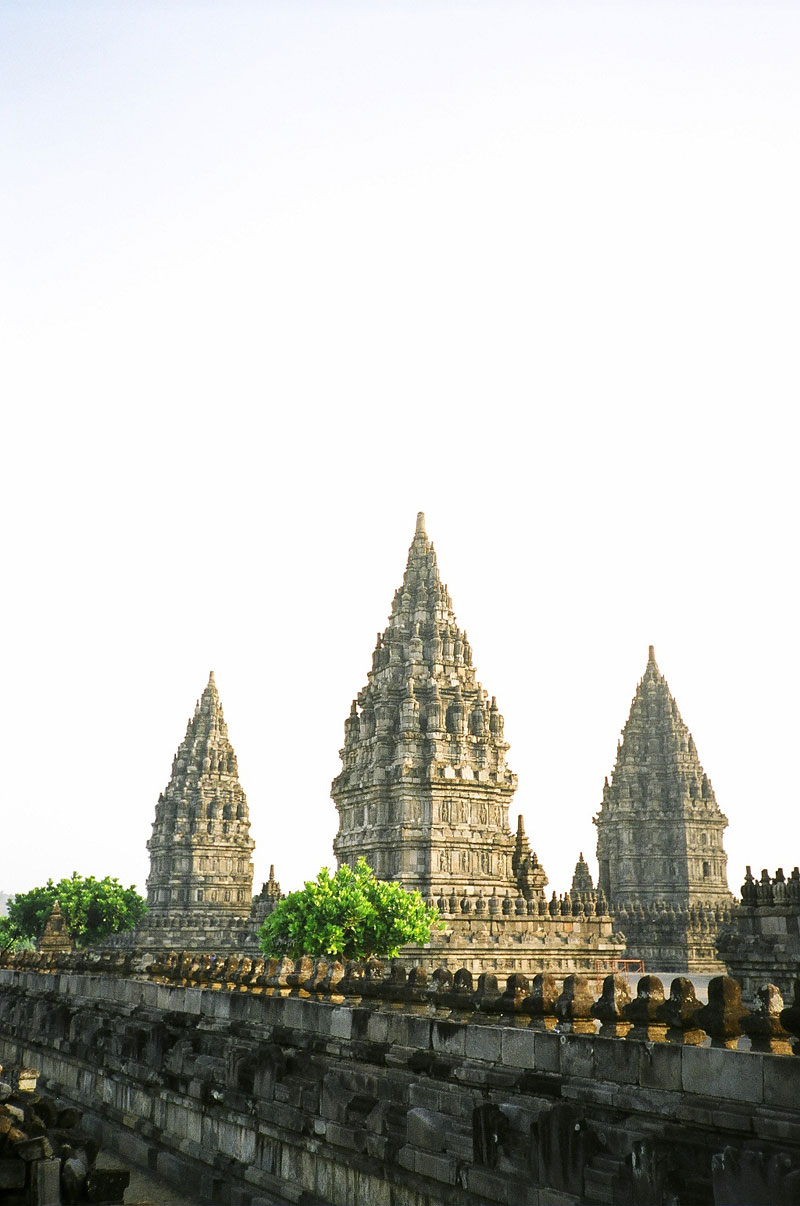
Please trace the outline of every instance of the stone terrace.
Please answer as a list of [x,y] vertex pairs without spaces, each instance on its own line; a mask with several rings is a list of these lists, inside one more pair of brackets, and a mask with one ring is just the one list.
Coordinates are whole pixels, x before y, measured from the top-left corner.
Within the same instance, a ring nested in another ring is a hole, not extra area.
[[126,1155],[181,1180],[200,1200],[227,1203],[407,1203],[411,1206],[478,1206],[479,1202],[561,1206],[571,1203],[796,1203],[800,1171],[800,1061],[789,1053],[800,1028],[800,983],[795,1004],[785,1009],[776,990],[762,991],[757,1010],[744,1009],[737,983],[724,976],[711,981],[708,1006],[699,1006],[690,982],[678,976],[667,995],[656,977],[644,976],[633,999],[623,978],[608,976],[597,999],[586,976],[497,977],[442,970],[432,976],[385,967],[176,955],[147,967],[133,955],[84,955],[21,958],[0,971],[0,1059],[36,1064],[51,1089],[77,1102],[93,1117],[97,1133]]

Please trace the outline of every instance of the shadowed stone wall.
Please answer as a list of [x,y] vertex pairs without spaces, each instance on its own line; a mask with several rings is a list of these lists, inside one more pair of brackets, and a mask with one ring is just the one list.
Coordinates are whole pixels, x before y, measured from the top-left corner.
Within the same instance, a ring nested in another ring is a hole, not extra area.
[[[0,1059],[37,1065],[50,1092],[61,1092],[94,1113],[94,1126],[127,1155],[181,1181],[199,1200],[225,1202],[407,1203],[411,1206],[473,1206],[493,1202],[549,1206],[570,1203],[795,1203],[800,1179],[800,1060],[786,1052],[798,1026],[800,1007],[783,1010],[773,994],[760,1013],[744,1010],[736,983],[722,976],[711,983],[708,1006],[699,1006],[689,982],[678,977],[668,998],[655,977],[643,977],[634,1000],[621,977],[607,977],[599,1000],[585,977],[511,976],[502,986],[489,974],[475,984],[469,972],[406,975],[377,966],[263,962],[185,955],[155,965],[147,976],[132,974],[132,957],[105,958],[106,974],[90,973],[91,959],[74,955],[50,960],[51,971],[25,970],[33,958],[0,970]],[[744,1032],[759,1051],[733,1050]]]

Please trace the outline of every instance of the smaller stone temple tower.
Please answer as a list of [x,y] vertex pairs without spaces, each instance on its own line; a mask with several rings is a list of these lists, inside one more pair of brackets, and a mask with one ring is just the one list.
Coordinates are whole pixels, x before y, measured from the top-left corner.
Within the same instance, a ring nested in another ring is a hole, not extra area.
[[212,671],[174,760],[170,782],[158,801],[151,839],[147,842],[151,865],[147,883],[148,912],[137,934],[137,941],[162,946],[199,946],[214,943],[220,948],[237,944],[236,933],[244,934],[251,910],[253,874],[251,853],[255,845],[249,834],[250,826],[246,797],[239,781],[236,756],[230,742],[214,677]]
[[643,960],[654,971],[717,972],[725,969],[716,957],[716,936],[729,915],[733,897],[728,889],[722,835],[728,821],[719,808],[710,782],[699,760],[695,744],[660,671],[651,645],[645,672],[636,691],[618,749],[611,784],[606,779],[601,810],[595,820],[598,832],[599,888],[611,901],[611,911],[627,939],[627,956]]

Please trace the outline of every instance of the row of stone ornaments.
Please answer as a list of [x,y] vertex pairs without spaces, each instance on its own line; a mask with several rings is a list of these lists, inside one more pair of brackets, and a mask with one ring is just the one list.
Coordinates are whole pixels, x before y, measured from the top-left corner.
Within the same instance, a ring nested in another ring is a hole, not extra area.
[[782,868],[778,868],[774,878],[771,878],[767,869],[763,869],[760,880],[756,881],[748,864],[746,871],[745,881],[741,888],[741,898],[743,906],[754,907],[762,907],[781,906],[792,907],[800,913],[800,868],[796,865],[787,881]]
[[428,1015],[463,1022],[482,1019],[532,1028],[604,1037],[757,1051],[780,1055],[800,1054],[800,979],[794,983],[794,1003],[787,1008],[776,985],[763,984],[757,992],[752,1010],[743,1005],[739,983],[726,975],[709,981],[707,1005],[698,999],[691,979],[674,977],[667,996],[661,978],[648,974],[639,979],[634,997],[626,977],[614,973],[603,978],[600,996],[595,995],[596,978],[574,973],[561,979],[546,971],[530,978],[517,972],[507,976],[504,988],[492,972],[475,977],[468,969],[427,971],[372,961],[364,963],[305,959],[271,959],[175,951],[154,960],[150,954],[84,952],[58,956],[26,952],[3,962],[21,972],[149,978],[164,984],[254,995],[309,998],[381,1008],[405,1007]]
[[540,919],[544,923],[565,917],[583,918],[596,917],[611,920],[607,901],[603,892],[594,890],[583,893],[564,893],[559,897],[554,891],[549,902],[543,897],[526,899],[520,891],[513,898],[508,890],[503,896],[497,894],[485,895],[479,890],[475,896],[465,895],[458,899],[453,892],[448,898],[442,895],[437,899],[429,898],[428,904],[436,907],[444,917],[473,914],[477,916],[496,917],[527,917]]

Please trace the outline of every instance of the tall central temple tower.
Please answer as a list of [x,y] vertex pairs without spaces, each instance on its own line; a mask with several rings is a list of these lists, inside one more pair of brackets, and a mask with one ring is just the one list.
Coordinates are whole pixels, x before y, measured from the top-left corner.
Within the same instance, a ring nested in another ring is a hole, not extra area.
[[435,936],[430,958],[432,965],[450,956],[474,969],[497,967],[538,970],[545,966],[566,971],[595,965],[598,958],[613,958],[622,951],[600,897],[575,904],[575,916],[569,899],[545,901],[547,877],[529,845],[520,818],[515,835],[509,827],[509,807],[518,781],[507,765],[502,714],[477,679],[466,633],[460,630],[420,512],[401,587],[395,594],[388,626],[378,638],[367,683],[353,703],[346,725],[341,771],[331,787],[340,822],[333,848],[339,863],[353,865],[362,854],[380,878],[394,880],[436,902],[447,924],[447,934]]
[[395,594],[389,624],[377,641],[371,672],[346,721],[342,771],[331,788],[341,822],[333,847],[339,863],[353,864],[361,854],[380,877],[395,880],[427,897],[483,889],[516,887],[515,840],[509,828],[508,811],[517,780],[507,765],[502,715],[476,678],[469,641],[457,624],[447,587],[441,581],[433,545],[427,538],[423,513],[419,514],[402,585]]

